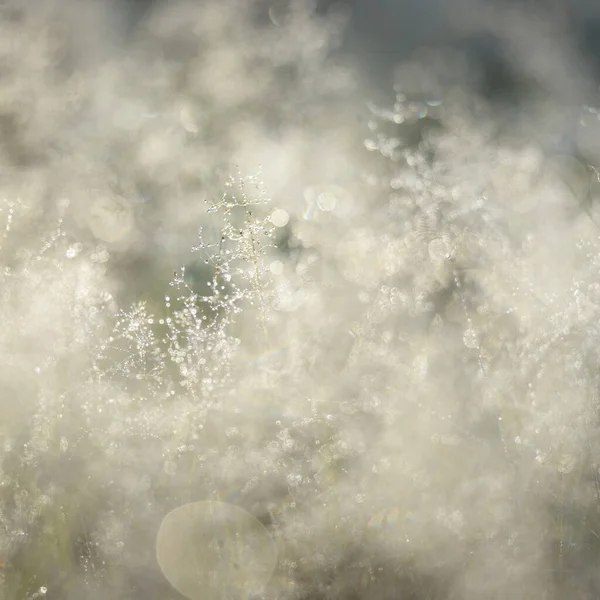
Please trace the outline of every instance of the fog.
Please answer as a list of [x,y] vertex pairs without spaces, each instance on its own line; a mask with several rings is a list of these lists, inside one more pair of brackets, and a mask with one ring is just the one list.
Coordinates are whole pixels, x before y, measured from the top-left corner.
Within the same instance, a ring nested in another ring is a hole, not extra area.
[[310,3],[301,0],[53,1],[1,3],[0,9],[0,600],[67,599],[447,599],[458,600],[595,598],[600,590],[598,359],[600,215],[597,10],[593,2],[383,2]]

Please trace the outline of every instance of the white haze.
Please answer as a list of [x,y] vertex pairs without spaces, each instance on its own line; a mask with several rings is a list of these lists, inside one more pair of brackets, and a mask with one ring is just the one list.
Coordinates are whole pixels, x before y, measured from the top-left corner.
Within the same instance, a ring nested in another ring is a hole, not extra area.
[[[125,34],[122,7],[91,1],[3,2],[0,8],[0,137],[2,234],[0,248],[0,599],[181,599],[169,581],[195,599],[190,573],[214,590],[224,572],[223,596],[304,599],[594,599],[600,590],[600,499],[598,398],[600,297],[599,122],[591,65],[562,21],[537,12],[470,4],[451,25],[463,36],[490,34],[498,40],[517,85],[516,99],[499,103],[480,94],[486,74],[458,47],[419,47],[399,65],[387,91],[368,88],[369,74],[340,46],[353,15],[341,5],[319,16],[308,2],[271,3],[261,0],[183,0],[156,4]],[[277,567],[267,584],[257,575],[247,587],[237,579],[255,563],[243,530],[257,533],[269,569],[276,544]],[[230,550],[223,529],[211,530],[206,506],[239,519],[235,563],[218,563]],[[197,530],[208,536],[204,554],[175,547]],[[183,505],[195,507],[180,533],[167,527]]]

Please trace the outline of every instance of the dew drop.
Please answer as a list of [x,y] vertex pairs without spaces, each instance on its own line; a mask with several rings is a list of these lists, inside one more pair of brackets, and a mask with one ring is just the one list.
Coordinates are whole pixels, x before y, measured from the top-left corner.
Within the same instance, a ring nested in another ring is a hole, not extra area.
[[83,247],[81,243],[76,243],[68,247],[66,252],[66,256],[69,260],[70,259],[74,258],[79,255]]
[[466,347],[474,349],[478,347],[478,340],[476,332],[472,329],[467,329],[463,335],[463,342]]

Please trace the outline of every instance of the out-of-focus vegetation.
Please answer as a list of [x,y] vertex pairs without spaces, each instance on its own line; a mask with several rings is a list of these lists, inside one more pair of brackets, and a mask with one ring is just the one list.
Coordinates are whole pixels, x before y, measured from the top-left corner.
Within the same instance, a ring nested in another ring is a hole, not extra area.
[[399,62],[389,94],[361,87],[370,78],[353,65],[342,44],[344,28],[353,23],[347,5],[317,6],[305,1],[179,0],[125,10],[97,2],[2,2],[0,15],[0,600],[184,598],[383,599],[594,598],[600,588],[595,564],[600,557],[598,411],[599,236],[598,123],[592,72],[557,20],[476,3],[465,29],[492,56],[478,62],[461,44],[419,50]]

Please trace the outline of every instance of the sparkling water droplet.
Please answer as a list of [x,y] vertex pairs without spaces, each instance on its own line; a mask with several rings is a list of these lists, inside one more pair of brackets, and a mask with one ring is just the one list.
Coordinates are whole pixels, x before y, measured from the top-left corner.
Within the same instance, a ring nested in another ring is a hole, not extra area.
[[66,257],[70,259],[74,258],[79,255],[83,247],[84,246],[80,243],[76,243],[68,247],[66,253]]
[[478,340],[477,333],[472,329],[467,329],[464,333],[463,338],[463,342],[466,347],[474,349],[478,347]]

